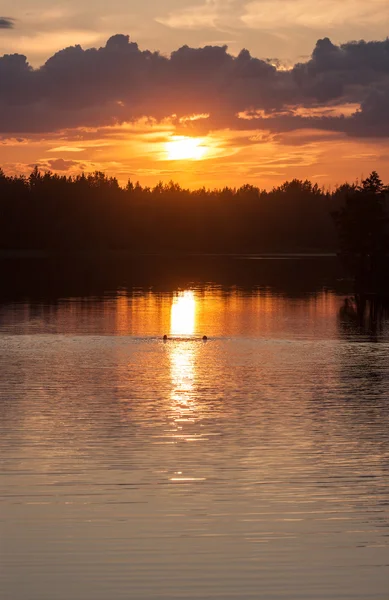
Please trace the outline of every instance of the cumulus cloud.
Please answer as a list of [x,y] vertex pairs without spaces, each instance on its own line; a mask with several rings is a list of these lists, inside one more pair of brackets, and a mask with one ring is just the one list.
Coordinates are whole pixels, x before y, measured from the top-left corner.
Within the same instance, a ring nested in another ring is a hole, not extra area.
[[0,29],[10,29],[14,27],[14,20],[9,18],[4,17],[0,17]]
[[[234,128],[268,129],[278,132],[306,128],[339,131],[354,135],[389,136],[389,116],[387,112],[389,97],[389,40],[370,42],[351,42],[337,46],[327,38],[318,41],[309,60],[288,70],[278,68],[273,62],[252,57],[248,50],[242,50],[237,57],[229,53],[227,46],[208,46],[201,48],[182,47],[168,57],[156,52],[141,49],[125,35],[114,35],[104,47],[85,50],[79,45],[66,48],[56,53],[39,69],[32,69],[25,56],[14,54],[0,57],[0,133],[47,132],[80,127],[99,127],[149,118],[159,120],[170,118],[181,128],[187,128],[189,132]],[[192,119],[192,115],[202,115],[202,119]]]

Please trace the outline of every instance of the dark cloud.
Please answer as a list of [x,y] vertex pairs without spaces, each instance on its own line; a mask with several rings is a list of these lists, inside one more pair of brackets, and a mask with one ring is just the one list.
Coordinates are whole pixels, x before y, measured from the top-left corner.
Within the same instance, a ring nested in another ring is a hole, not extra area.
[[[337,46],[327,38],[318,41],[310,59],[286,71],[266,61],[252,57],[248,50],[242,50],[238,56],[231,56],[226,46],[208,46],[201,48],[182,47],[167,57],[157,52],[143,51],[125,35],[114,35],[103,48],[83,50],[79,45],[56,52],[40,69],[33,69],[23,55],[6,55],[0,58],[0,132],[47,132],[79,127],[99,127],[149,117],[159,120],[174,115],[181,130],[205,131],[219,128],[262,129],[279,132],[310,128],[344,132],[350,135],[389,135],[389,117],[387,109],[389,98],[389,40],[369,42],[351,42]],[[339,117],[326,114],[324,110],[329,104],[332,108],[347,103],[359,104],[362,108],[352,116]],[[201,113],[210,114],[208,119],[180,123],[181,116]],[[238,119],[237,114],[246,111],[257,117],[250,120]],[[298,107],[305,107],[304,115],[298,114]],[[323,115],[317,112],[323,106]]]
[[60,158],[56,159],[52,159],[36,162],[38,163],[32,163],[25,165],[28,168],[32,169],[37,166],[39,168],[46,171],[59,171],[64,172],[76,167],[81,170],[82,170],[88,166],[84,163],[79,161],[67,160]]
[[14,20],[9,18],[4,17],[0,17],[0,29],[10,29],[14,27]]
[[47,161],[48,163],[49,168],[54,170],[55,171],[67,171],[73,167],[78,166],[82,167],[78,161],[66,160],[65,160],[61,158],[58,159],[52,159]]

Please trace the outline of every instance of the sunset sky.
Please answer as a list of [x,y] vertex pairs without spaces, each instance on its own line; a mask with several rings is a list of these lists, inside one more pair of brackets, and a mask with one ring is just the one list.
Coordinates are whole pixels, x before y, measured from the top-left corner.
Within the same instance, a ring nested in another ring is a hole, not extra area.
[[98,169],[117,176],[123,184],[129,178],[147,185],[172,179],[189,187],[253,184],[267,189],[293,177],[308,178],[326,187],[365,176],[374,168],[389,181],[389,29],[389,2],[385,0],[259,0],[144,0],[140,2],[129,0],[57,0],[1,0],[0,17],[0,164],[6,173],[28,173],[36,163],[42,168],[69,174]]

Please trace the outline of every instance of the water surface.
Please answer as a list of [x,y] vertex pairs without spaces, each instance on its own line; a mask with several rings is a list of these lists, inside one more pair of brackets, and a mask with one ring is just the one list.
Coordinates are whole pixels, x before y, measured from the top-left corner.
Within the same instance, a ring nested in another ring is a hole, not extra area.
[[389,331],[385,321],[362,326],[344,306],[344,296],[323,285],[310,291],[285,293],[265,283],[246,289],[205,281],[163,291],[143,287],[123,287],[94,295],[9,299],[0,304],[0,505],[0,597],[5,600],[87,600],[232,599],[387,600],[389,585],[389,460]]

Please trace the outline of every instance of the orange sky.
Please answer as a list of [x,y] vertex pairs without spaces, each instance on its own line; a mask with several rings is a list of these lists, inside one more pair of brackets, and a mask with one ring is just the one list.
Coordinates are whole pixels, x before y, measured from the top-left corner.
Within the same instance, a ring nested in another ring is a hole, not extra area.
[[378,170],[383,178],[389,180],[389,141],[385,139],[350,139],[344,134],[311,130],[296,131],[282,134],[273,134],[266,132],[223,130],[205,135],[190,137],[178,135],[168,121],[162,124],[141,122],[91,130],[78,129],[45,135],[6,137],[0,145],[0,163],[7,173],[29,172],[34,164],[40,165],[43,170],[52,170],[60,173],[75,174],[81,171],[102,170],[117,177],[123,185],[130,179],[151,186],[160,181],[173,180],[192,188],[199,187],[238,186],[247,182],[263,188],[269,188],[291,178],[308,178],[327,187],[366,176],[373,169]]
[[[60,0],[54,5],[48,0],[36,0],[32,9],[29,0],[3,1],[0,18],[0,74],[7,83],[0,91],[0,165],[7,174],[28,173],[36,163],[41,169],[74,175],[83,171],[103,170],[125,184],[129,178],[150,186],[170,179],[190,188],[201,187],[238,186],[247,182],[266,189],[292,178],[307,178],[326,187],[367,176],[374,168],[386,182],[389,178],[389,126],[386,107],[389,100],[386,30],[389,14],[387,0],[372,0],[367,7],[362,0],[321,0],[314,5],[306,0],[222,0],[167,0],[163,3],[151,0],[136,4],[115,0],[110,3],[86,2],[82,7],[74,0]],[[131,31],[131,37],[116,36],[109,46],[108,38],[122,29]],[[366,41],[380,39],[375,45],[346,43],[363,37]],[[144,67],[149,58],[156,62],[151,71]],[[304,72],[295,65],[299,63],[309,65]],[[3,56],[14,53],[24,55],[28,58]],[[86,71],[76,69],[85,59]],[[161,52],[148,58],[146,50]],[[68,48],[79,43],[82,48]]]

